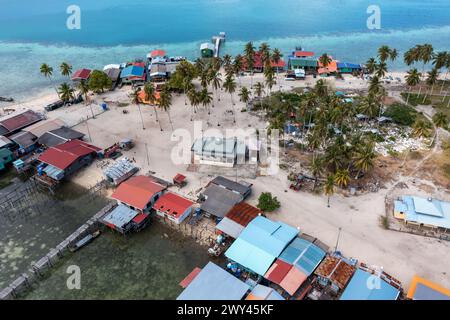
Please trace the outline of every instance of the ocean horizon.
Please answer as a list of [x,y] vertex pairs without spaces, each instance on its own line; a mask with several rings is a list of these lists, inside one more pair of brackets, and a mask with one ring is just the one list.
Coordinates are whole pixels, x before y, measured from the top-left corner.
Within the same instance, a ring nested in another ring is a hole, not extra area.
[[166,1],[120,0],[76,1],[81,9],[81,30],[70,30],[66,29],[67,8],[72,2],[65,0],[43,0],[38,3],[27,0],[16,3],[0,0],[1,9],[0,16],[0,96],[11,96],[18,100],[50,90],[50,82],[39,73],[40,64],[47,63],[55,68],[54,82],[65,80],[58,73],[58,65],[64,61],[69,62],[76,69],[83,67],[101,69],[105,64],[125,62],[137,58],[144,58],[149,51],[158,48],[165,49],[169,55],[186,57],[193,60],[199,57],[199,47],[201,43],[211,41],[211,37],[222,31],[227,32],[227,41],[220,54],[234,54],[241,53],[246,42],[253,41],[257,47],[261,42],[268,42],[272,48],[279,48],[285,57],[298,45],[319,55],[326,52],[338,60],[355,63],[363,63],[376,54],[378,47],[385,44],[398,49],[400,53],[397,61],[389,63],[390,70],[402,71],[407,69],[402,60],[404,51],[417,44],[431,43],[437,51],[450,50],[450,7],[447,0],[433,0],[425,3],[415,0],[378,1],[381,11],[381,30],[368,30],[366,24],[368,7],[372,1],[360,0],[318,0],[314,1],[294,0],[285,0],[281,3],[267,0],[178,0]]

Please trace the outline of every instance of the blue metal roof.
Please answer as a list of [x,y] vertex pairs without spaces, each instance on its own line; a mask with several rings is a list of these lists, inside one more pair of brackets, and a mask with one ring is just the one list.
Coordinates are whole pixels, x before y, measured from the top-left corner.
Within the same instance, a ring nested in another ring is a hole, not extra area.
[[288,263],[293,265],[307,276],[309,276],[317,267],[325,256],[326,252],[321,249],[312,243],[304,239],[296,238],[281,254],[278,258]]
[[399,290],[390,285],[383,280],[377,276],[362,270],[358,268],[348,284],[340,299],[341,300],[396,300],[399,294]]
[[138,66],[130,66],[123,69],[120,76],[121,78],[134,77],[142,77],[145,71],[146,70],[142,67]]
[[182,293],[178,296],[177,300],[241,300],[250,288],[250,286],[232,275],[212,262],[209,262]]
[[395,207],[396,211],[403,212],[405,215],[405,220],[411,222],[450,229],[450,202],[446,202],[435,199],[430,200],[418,197],[403,196],[401,201],[395,202]]
[[264,275],[273,262],[298,233],[297,229],[280,222],[275,222],[261,216],[258,216],[248,224],[248,225],[242,232],[239,237],[225,253],[226,257],[238,263],[244,267],[253,271],[260,275]]

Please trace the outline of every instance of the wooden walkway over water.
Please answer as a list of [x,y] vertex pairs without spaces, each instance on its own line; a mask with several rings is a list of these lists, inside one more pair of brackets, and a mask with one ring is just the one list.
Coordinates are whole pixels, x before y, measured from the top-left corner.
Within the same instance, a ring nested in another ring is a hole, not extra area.
[[6,287],[0,291],[0,300],[3,300],[15,298],[22,293],[31,287],[32,283],[37,281],[44,275],[46,271],[53,267],[58,260],[61,259],[71,246],[91,232],[98,228],[98,222],[104,215],[112,210],[116,206],[116,202],[109,204],[98,212],[53,249],[52,249],[44,256],[36,262],[31,264],[31,268],[29,269],[29,273],[22,273],[19,277]]

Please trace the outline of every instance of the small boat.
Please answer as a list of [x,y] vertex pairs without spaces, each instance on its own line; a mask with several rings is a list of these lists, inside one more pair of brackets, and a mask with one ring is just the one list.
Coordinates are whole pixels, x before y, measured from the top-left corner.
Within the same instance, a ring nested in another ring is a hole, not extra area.
[[80,240],[71,247],[68,249],[72,252],[74,252],[80,249],[85,246],[91,242],[101,234],[100,230],[98,230],[94,232],[90,234],[89,234]]

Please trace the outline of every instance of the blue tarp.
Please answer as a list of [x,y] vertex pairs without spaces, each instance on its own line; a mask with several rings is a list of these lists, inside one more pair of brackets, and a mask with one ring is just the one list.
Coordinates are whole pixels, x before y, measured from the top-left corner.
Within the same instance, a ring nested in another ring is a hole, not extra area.
[[232,275],[212,262],[209,262],[180,295],[178,296],[177,300],[241,300],[250,288],[250,286]]
[[142,67],[138,66],[131,66],[124,68],[121,73],[121,78],[134,77],[142,77],[145,71],[146,70]]
[[262,276],[263,276],[270,267],[273,262],[291,241],[299,234],[297,229],[280,222],[274,222],[261,216],[259,216],[252,220],[249,224],[242,232],[239,237],[225,253],[226,257],[236,262],[246,268]]
[[378,277],[360,269],[357,269],[355,273],[351,279],[341,297],[340,300],[396,300],[399,294],[399,290],[385,282],[385,281]]

